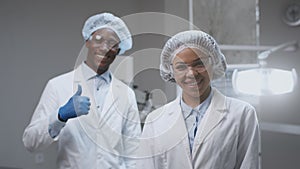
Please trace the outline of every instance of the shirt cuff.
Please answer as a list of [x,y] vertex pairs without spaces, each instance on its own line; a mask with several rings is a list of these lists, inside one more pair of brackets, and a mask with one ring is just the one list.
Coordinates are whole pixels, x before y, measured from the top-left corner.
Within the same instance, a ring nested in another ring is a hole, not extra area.
[[59,120],[57,115],[56,118],[52,120],[49,124],[48,129],[49,135],[55,140],[59,139],[58,138],[58,136],[61,130],[65,125],[66,123]]

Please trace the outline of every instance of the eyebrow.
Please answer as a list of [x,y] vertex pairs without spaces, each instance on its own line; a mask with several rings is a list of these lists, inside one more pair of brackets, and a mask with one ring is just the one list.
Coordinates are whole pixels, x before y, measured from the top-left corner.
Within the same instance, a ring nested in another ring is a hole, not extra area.
[[[187,63],[180,61],[178,62],[177,62],[173,65],[182,64],[187,64]],[[190,63],[198,62],[196,61],[201,61],[201,58],[198,58],[194,60]],[[202,57],[205,58],[207,57]]]

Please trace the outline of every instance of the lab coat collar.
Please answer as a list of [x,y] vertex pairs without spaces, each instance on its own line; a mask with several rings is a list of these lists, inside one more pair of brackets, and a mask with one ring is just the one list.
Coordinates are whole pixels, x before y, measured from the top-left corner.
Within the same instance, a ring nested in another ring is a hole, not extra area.
[[[124,93],[124,91],[122,91],[120,85],[120,81],[118,81],[112,74],[112,81],[110,85],[109,90],[106,97],[104,104],[103,110],[103,113],[100,113],[104,115],[101,119],[105,119],[105,117],[104,116],[115,106],[116,109],[118,109],[118,102],[120,98],[119,99],[119,94],[122,93]],[[103,124],[106,122],[104,121],[98,121],[100,128],[102,123]]]
[[84,62],[82,62],[82,64],[80,66],[82,70],[83,78],[86,82],[87,81],[93,78],[98,74],[93,70]]
[[170,110],[167,115],[171,116],[170,119],[174,119],[173,115],[174,116],[179,116],[178,120],[174,126],[173,130],[177,130],[177,135],[181,136],[186,134],[186,138],[183,140],[183,144],[185,148],[187,155],[192,158],[190,158],[191,162],[190,164],[192,164],[192,159],[196,158],[195,156],[197,151],[200,151],[201,147],[201,145],[205,140],[210,133],[214,131],[214,130],[220,123],[226,114],[226,108],[227,110],[225,103],[226,97],[222,94],[216,89],[212,88],[213,95],[212,98],[211,103],[206,112],[198,128],[198,131],[195,137],[195,139],[192,152],[193,152],[191,157],[189,146],[189,143],[187,134],[187,130],[185,125],[183,116],[181,108],[179,102],[180,104],[180,97],[178,97],[170,104],[168,109],[166,110]]
[[105,81],[105,82],[109,84],[111,81],[111,74],[110,70],[108,70],[102,74],[100,75],[98,74],[93,70],[84,62],[81,64],[82,69],[81,67],[83,75],[83,79],[86,81],[87,81],[96,77],[102,77]]
[[[161,142],[158,143],[158,147],[162,145],[163,152],[166,152],[170,150],[176,146],[180,142],[182,142],[186,155],[190,157],[189,158],[190,162],[189,161],[190,167],[188,168],[192,168],[192,165],[190,149],[188,135],[188,133],[180,104],[180,96],[176,98],[176,99],[165,106],[159,109],[158,110],[160,115],[157,114],[153,117],[161,116],[162,114],[166,114],[165,115],[163,119],[163,123],[164,127],[161,127],[160,130],[155,133],[155,137],[160,137]],[[154,121],[156,120],[152,119],[150,119]]]
[[83,71],[84,68],[83,64],[85,63],[81,63],[74,71],[73,91],[74,94],[77,90],[79,84],[80,85],[82,86],[82,94],[80,95],[89,97],[91,104],[89,112],[89,114],[85,116],[80,116],[80,118],[76,118],[77,121],[78,119],[80,123],[84,123],[85,124],[80,126],[83,128],[88,134],[89,132],[90,131],[95,130],[95,128],[97,125],[98,124],[97,119],[99,119],[95,105],[96,102],[95,101],[93,95],[93,91],[90,91],[85,78]]
[[[82,64],[74,70],[74,76],[73,89],[77,90],[78,84],[82,85],[82,95],[90,98],[91,104],[90,110],[88,116],[79,116],[81,117],[76,119],[80,121],[78,122],[85,125],[80,125],[84,131],[86,131],[91,139],[98,140],[102,147],[110,152],[114,152],[116,151],[112,148],[119,140],[120,135],[114,131],[112,129],[105,121],[106,116],[112,110],[113,106],[118,107],[117,102],[119,99],[119,95],[116,93],[121,93],[121,82],[113,77],[115,76],[111,75],[112,81],[110,84],[109,91],[106,97],[104,105],[103,110],[100,115],[97,111],[93,93],[94,92],[90,91],[85,80],[84,80],[82,68]],[[92,138],[97,136],[99,138]],[[92,134],[96,132],[96,135]],[[108,140],[107,138],[112,138]]]
[[204,100],[204,101],[194,108],[193,108],[188,105],[183,101],[182,94],[181,95],[180,100],[180,104],[184,118],[185,119],[186,119],[191,115],[193,110],[196,110],[197,112],[201,112],[202,116],[203,114],[204,116],[205,112],[203,112],[203,109],[208,106],[211,102],[212,95],[213,93],[211,89],[209,96]]
[[[226,114],[226,97],[217,90],[218,89],[213,88],[213,95],[211,103],[199,126],[198,130],[196,134],[192,152],[196,152],[200,148],[202,143],[204,142],[207,137],[220,123]],[[196,153],[192,153],[193,157],[191,158],[195,158],[195,154],[198,154]]]
[[[90,112],[89,114],[91,118],[91,122],[93,122],[93,125],[100,127],[101,125],[99,126],[100,121],[94,121],[97,119],[101,119],[103,118],[99,118],[99,114],[97,112],[97,108],[95,107],[96,103],[94,99],[93,92],[94,91],[90,91],[85,80],[84,73],[84,63],[83,63],[77,67],[74,71],[74,78],[73,89],[74,93],[76,92],[78,84],[82,85],[82,95],[86,96],[90,98],[91,104]],[[103,112],[106,112],[101,114],[104,114],[109,111],[112,107],[112,105],[116,103],[119,98],[118,93],[122,92],[120,89],[121,82],[119,81],[111,74],[111,82],[109,87],[109,91],[106,97],[106,99],[104,103]]]
[[213,94],[212,103],[210,107],[214,108],[212,109],[218,111],[221,113],[227,112],[226,111],[226,97],[220,92],[215,88],[212,88],[213,92]]
[[[205,140],[210,133],[218,126],[226,114],[226,107],[225,103],[226,97],[222,94],[216,89],[212,88],[213,95],[212,98],[211,103],[206,112],[198,128],[193,147],[192,153],[192,157],[191,157],[189,148],[188,137],[182,141],[185,141],[183,142],[185,146],[186,152],[191,158],[191,159],[195,158],[195,152],[200,150],[201,145]],[[177,130],[186,133],[178,133],[178,135],[186,135],[187,137],[187,132],[183,117],[181,108],[179,102],[180,104],[180,97],[177,97],[173,102],[173,104],[170,104],[168,110],[170,110],[168,113],[169,116],[178,116],[182,117],[178,120],[176,125],[175,125],[177,129],[179,128],[178,125],[186,130]],[[172,117],[169,118],[172,119]]]
[[[221,113],[222,113],[226,112],[226,108],[225,101],[226,97],[217,90],[216,88],[212,87],[212,99],[207,111],[208,113],[208,110],[212,110],[217,111]],[[182,111],[181,106],[180,108],[180,103],[181,97],[179,96],[173,101],[174,105],[169,108],[170,112],[169,111],[169,115],[171,115],[175,112],[178,112],[178,110]],[[174,106],[175,105],[177,106]]]

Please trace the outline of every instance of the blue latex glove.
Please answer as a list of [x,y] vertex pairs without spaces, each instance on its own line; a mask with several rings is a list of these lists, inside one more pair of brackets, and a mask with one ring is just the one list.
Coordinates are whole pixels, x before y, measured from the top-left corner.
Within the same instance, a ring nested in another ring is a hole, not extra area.
[[91,103],[89,98],[85,96],[81,96],[82,90],[82,89],[81,85],[78,85],[78,89],[76,93],[72,96],[66,104],[59,109],[58,116],[59,120],[66,122],[68,119],[77,117],[79,116],[88,114],[88,111],[89,113]]

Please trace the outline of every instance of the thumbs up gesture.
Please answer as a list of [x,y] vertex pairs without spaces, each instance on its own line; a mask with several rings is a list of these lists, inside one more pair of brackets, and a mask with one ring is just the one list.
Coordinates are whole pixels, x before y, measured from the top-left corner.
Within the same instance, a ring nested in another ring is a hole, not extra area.
[[88,114],[88,111],[89,113],[91,103],[89,98],[85,96],[81,96],[82,90],[82,89],[81,85],[78,85],[78,88],[76,92],[69,100],[64,106],[60,107],[58,114],[58,117],[60,121],[66,122],[68,119],[77,117],[79,116]]

